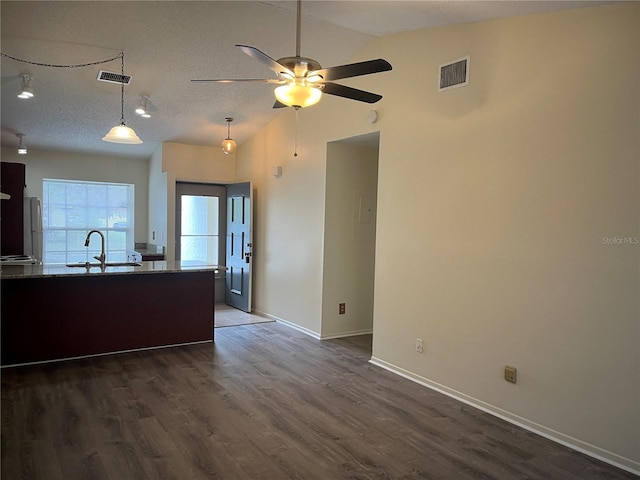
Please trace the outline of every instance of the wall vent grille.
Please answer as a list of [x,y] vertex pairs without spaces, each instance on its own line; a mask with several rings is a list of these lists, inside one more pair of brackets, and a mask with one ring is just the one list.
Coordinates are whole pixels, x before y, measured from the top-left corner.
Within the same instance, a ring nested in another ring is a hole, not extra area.
[[469,68],[470,56],[466,57],[440,66],[439,73],[439,86],[438,91],[445,91],[454,88],[465,86],[469,84]]
[[102,70],[100,70],[98,74],[97,80],[110,83],[122,84],[129,85],[132,77],[127,75],[123,75],[119,73],[110,72]]

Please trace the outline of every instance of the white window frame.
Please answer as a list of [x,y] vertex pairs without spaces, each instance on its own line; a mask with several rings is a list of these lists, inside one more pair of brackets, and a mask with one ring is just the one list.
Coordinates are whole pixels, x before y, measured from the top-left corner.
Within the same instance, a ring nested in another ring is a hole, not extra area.
[[[43,200],[42,204],[43,218],[43,264],[61,264],[94,261],[93,256],[101,253],[101,240],[99,235],[95,234],[91,236],[89,248],[84,246],[88,232],[95,229],[103,233],[105,240],[105,250],[108,261],[127,261],[127,250],[133,250],[134,244],[135,185],[126,183],[86,181],[44,178],[43,183]],[[87,196],[83,205],[76,205],[65,195],[64,202],[56,201],[49,196],[49,190],[54,184],[61,185],[112,187],[126,187],[126,205],[118,208],[126,208],[126,223],[117,221],[118,217],[113,215],[114,205],[109,206],[109,200],[91,205]],[[74,225],[70,220],[76,211],[79,217],[89,218],[88,210],[105,208],[105,216],[101,221],[92,224],[88,221],[84,223],[80,222]],[[52,226],[52,215],[64,216],[64,226]],[[124,245],[118,238],[123,231],[125,235]],[[55,236],[57,236],[57,248],[53,246]]]

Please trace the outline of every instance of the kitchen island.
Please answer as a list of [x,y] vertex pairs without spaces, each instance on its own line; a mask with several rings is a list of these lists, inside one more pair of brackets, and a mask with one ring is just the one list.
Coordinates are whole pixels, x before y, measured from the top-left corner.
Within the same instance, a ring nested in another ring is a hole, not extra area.
[[38,265],[5,266],[0,269],[1,287],[1,366],[51,361],[94,355],[199,342],[213,342],[214,308],[214,274],[223,267],[198,263],[157,261],[143,263],[137,266],[99,267],[92,268]]

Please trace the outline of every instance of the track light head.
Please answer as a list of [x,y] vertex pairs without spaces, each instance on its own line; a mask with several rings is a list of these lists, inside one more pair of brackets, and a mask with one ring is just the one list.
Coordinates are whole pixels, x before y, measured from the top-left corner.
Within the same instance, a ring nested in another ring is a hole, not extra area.
[[18,154],[27,154],[28,152],[26,145],[23,144],[23,138],[25,135],[21,133],[17,133],[16,136],[17,136],[19,140],[18,149]]
[[138,105],[135,111],[136,114],[138,114],[144,118],[150,118],[151,116],[149,112],[148,102],[149,96],[147,95],[141,94],[139,97]]
[[20,92],[18,95],[19,98],[24,99],[28,99],[34,96],[32,85],[32,81],[33,77],[31,74],[25,73],[21,74],[22,82]]

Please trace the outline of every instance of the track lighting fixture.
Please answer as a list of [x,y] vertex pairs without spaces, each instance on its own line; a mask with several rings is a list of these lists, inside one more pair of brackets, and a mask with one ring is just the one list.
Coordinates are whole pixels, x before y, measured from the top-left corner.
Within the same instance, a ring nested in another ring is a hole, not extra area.
[[145,118],[150,118],[148,103],[149,96],[141,94],[139,97],[138,105],[135,111],[135,113],[136,113]]
[[[113,143],[130,144],[140,144],[144,142],[137,136],[134,130],[126,126],[124,116],[124,82],[120,82],[121,86],[121,120],[119,125],[113,127],[102,140]],[[121,54],[121,72],[123,78],[124,76],[124,51]]]
[[18,154],[26,154],[28,153],[26,145],[23,144],[23,138],[25,135],[21,133],[17,133],[16,135],[19,139],[18,150]]
[[18,95],[19,98],[26,99],[32,98],[34,95],[32,86],[32,82],[33,76],[25,73],[20,75],[22,79],[22,83],[20,91]]
[[223,141],[221,145],[224,153],[227,154],[233,154],[236,149],[236,145],[235,141],[230,138],[230,124],[234,119],[230,117],[226,117],[225,119],[228,125],[228,133],[227,138]]

